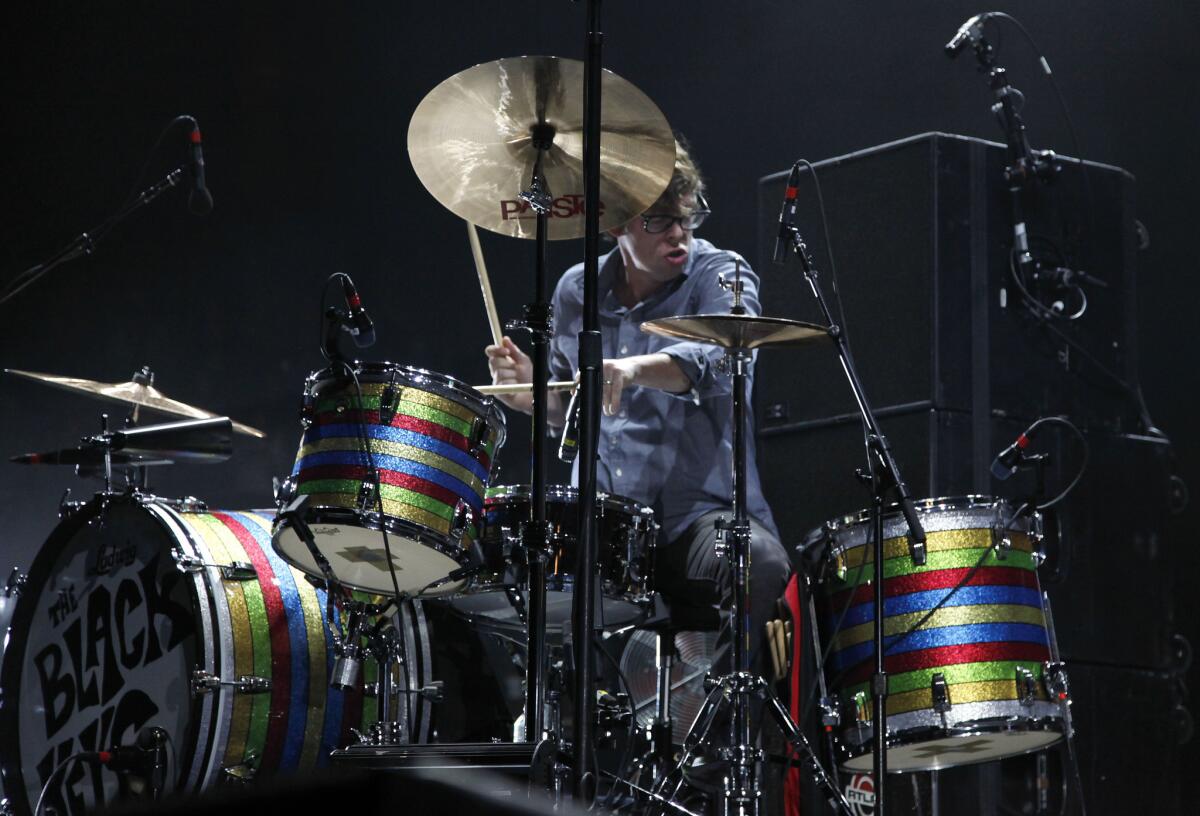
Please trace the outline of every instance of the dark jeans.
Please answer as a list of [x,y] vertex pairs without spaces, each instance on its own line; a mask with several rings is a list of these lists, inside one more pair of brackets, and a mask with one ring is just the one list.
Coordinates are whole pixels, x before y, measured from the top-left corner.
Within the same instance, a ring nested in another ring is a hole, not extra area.
[[[731,580],[732,558],[718,556],[715,550],[716,530],[714,525],[718,518],[732,519],[731,511],[710,511],[699,518],[679,537],[659,550],[655,577],[657,588],[673,607],[680,605],[693,607],[719,604],[725,611],[729,608],[733,593]],[[751,671],[765,677],[770,673],[764,650],[766,623],[777,616],[777,601],[782,595],[791,572],[790,559],[776,535],[751,519],[750,596],[750,617]],[[723,614],[718,646],[718,661],[714,667],[719,674],[730,671],[732,630],[729,614]]]

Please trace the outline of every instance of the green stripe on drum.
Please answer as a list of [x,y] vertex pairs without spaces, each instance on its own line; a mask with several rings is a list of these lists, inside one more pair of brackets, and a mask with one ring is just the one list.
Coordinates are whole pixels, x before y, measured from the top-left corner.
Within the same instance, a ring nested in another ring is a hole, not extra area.
[[[965,549],[983,549],[994,545],[993,531],[988,527],[962,530],[947,530],[931,532],[927,534],[926,553],[934,553]],[[836,564],[853,569],[863,562],[873,563],[874,546],[859,544],[835,553]],[[910,555],[907,536],[888,538],[884,542],[884,560]],[[1026,533],[1014,532],[1007,537],[1012,551],[1032,552],[1032,542]]]
[[[978,563],[983,567],[995,566],[1031,570],[1035,570],[1037,566],[1033,554],[1020,551],[1007,551],[1003,559],[998,559],[994,550],[988,550],[983,562],[978,561],[985,550],[981,549],[954,550],[927,554],[926,564],[922,567],[915,567],[908,556],[884,560],[884,580],[900,576],[944,570],[974,567]],[[825,595],[832,595],[850,586],[857,586],[869,583],[873,577],[873,569],[869,565],[864,568],[854,567],[847,569],[843,575],[833,575],[827,581]]]
[[[389,498],[385,492],[383,504],[385,515],[393,518],[411,522],[448,538],[452,522],[420,508]],[[334,507],[354,510],[358,510],[357,495],[326,493],[309,493],[313,505],[320,507]],[[463,535],[463,545],[467,546],[476,536],[472,525],[468,525]]]
[[[943,666],[889,675],[888,680],[889,695],[930,688],[934,674],[942,674],[947,684],[951,686],[967,682],[1012,680],[1015,685],[1017,668],[1024,668],[1040,681],[1043,676],[1043,667],[1041,663],[1029,661],[989,661]],[[870,695],[869,681],[846,688],[842,695],[851,700],[858,691]]]
[[[975,604],[944,607],[934,612],[918,631],[930,630],[942,627],[995,623],[1021,623],[1045,627],[1045,618],[1042,608],[1015,604]],[[874,620],[845,629],[832,639],[835,651],[872,640]],[[906,632],[928,613],[928,609],[915,612],[891,616],[884,619],[884,636],[892,636]]]

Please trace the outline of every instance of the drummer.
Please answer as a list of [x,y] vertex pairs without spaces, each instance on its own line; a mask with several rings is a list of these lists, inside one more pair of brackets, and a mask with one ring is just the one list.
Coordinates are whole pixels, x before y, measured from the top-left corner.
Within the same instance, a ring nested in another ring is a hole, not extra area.
[[[719,274],[731,279],[740,261],[744,305],[750,314],[759,314],[758,279],[742,258],[693,235],[709,215],[704,181],[685,144],[678,141],[675,167],[668,189],[643,214],[608,232],[617,247],[599,259],[599,312],[603,353],[603,396],[597,472],[597,489],[633,499],[653,507],[662,527],[656,570],[656,588],[670,600],[703,598],[727,606],[732,593],[729,560],[716,555],[714,523],[723,516],[731,520],[733,449],[731,377],[717,370],[723,349],[644,333],[638,326],[646,321],[675,315],[729,313],[732,295],[718,285]],[[751,426],[748,434],[747,511],[752,524],[751,605],[752,657],[757,655],[791,568],[760,486]],[[583,264],[576,264],[561,277],[553,297],[554,331],[550,347],[551,379],[571,379],[575,376],[583,314]],[[485,348],[494,384],[532,382],[532,360],[506,335],[501,344]],[[551,425],[562,427],[567,400],[552,392],[546,402]],[[511,408],[531,414],[533,397],[529,393],[497,397]]]

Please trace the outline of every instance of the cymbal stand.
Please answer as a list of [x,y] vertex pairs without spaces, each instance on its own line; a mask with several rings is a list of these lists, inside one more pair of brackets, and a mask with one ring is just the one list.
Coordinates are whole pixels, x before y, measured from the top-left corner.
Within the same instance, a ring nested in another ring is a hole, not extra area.
[[[710,693],[695,720],[696,724],[686,740],[679,770],[705,739],[722,705],[727,704],[732,707],[729,746],[720,752],[729,764],[722,795],[724,816],[758,816],[761,796],[760,782],[763,753],[753,744],[751,730],[751,698],[765,699],[769,710],[785,736],[833,805],[849,816],[854,812],[844,796],[823,768],[808,741],[783,705],[773,693],[768,682],[750,671],[750,583],[751,529],[746,507],[747,441],[747,409],[746,386],[753,355],[749,349],[727,347],[724,362],[732,373],[733,435],[733,521],[717,521],[717,552],[730,560],[733,590],[730,614],[732,626],[732,673],[705,681]],[[721,280],[721,285],[733,293],[732,315],[743,314],[740,264],[734,281]],[[654,788],[654,793],[662,793],[673,772]]]
[[598,782],[593,770],[596,766],[593,739],[595,711],[593,644],[596,616],[596,568],[598,529],[596,513],[597,471],[601,409],[603,358],[599,316],[599,247],[602,42],[601,0],[586,0],[587,24],[584,91],[583,140],[583,168],[585,203],[585,251],[583,285],[582,326],[578,336],[578,365],[582,398],[580,416],[578,486],[579,515],[578,550],[572,614],[572,628],[575,653],[574,726],[572,758],[573,788],[576,803],[588,808],[593,802]]
[[924,565],[926,558],[926,537],[907,487],[901,476],[890,447],[867,400],[841,328],[836,324],[818,283],[818,275],[799,230],[790,224],[780,223],[780,235],[800,261],[803,273],[820,308],[863,421],[869,454],[870,480],[873,497],[871,510],[873,545],[873,597],[875,673],[872,678],[873,772],[876,816],[884,816],[886,803],[884,794],[887,770],[886,719],[887,677],[884,664],[885,645],[883,623],[885,607],[883,593],[883,510],[887,496],[895,494],[908,526],[909,553],[915,565]]
[[533,353],[533,410],[532,433],[531,517],[522,532],[528,579],[527,619],[526,692],[524,742],[541,742],[545,728],[547,664],[546,651],[546,563],[549,546],[549,531],[546,519],[546,494],[547,384],[549,377],[549,346],[552,330],[552,309],[546,298],[547,220],[553,199],[541,169],[546,151],[552,146],[555,132],[551,125],[543,122],[532,128],[533,143],[538,152],[529,188],[518,195],[536,212],[536,251],[534,301],[525,306],[523,320],[509,322],[506,327],[525,329],[530,333]]

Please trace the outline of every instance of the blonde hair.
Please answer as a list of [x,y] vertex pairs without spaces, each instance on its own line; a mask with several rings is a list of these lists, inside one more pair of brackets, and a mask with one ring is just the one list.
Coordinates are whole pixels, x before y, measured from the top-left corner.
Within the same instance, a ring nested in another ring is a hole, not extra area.
[[706,184],[699,167],[690,154],[690,146],[683,135],[676,133],[675,138],[676,156],[673,174],[667,187],[653,206],[664,205],[674,208],[680,206],[685,198],[690,196],[695,197],[703,194],[706,188]]

